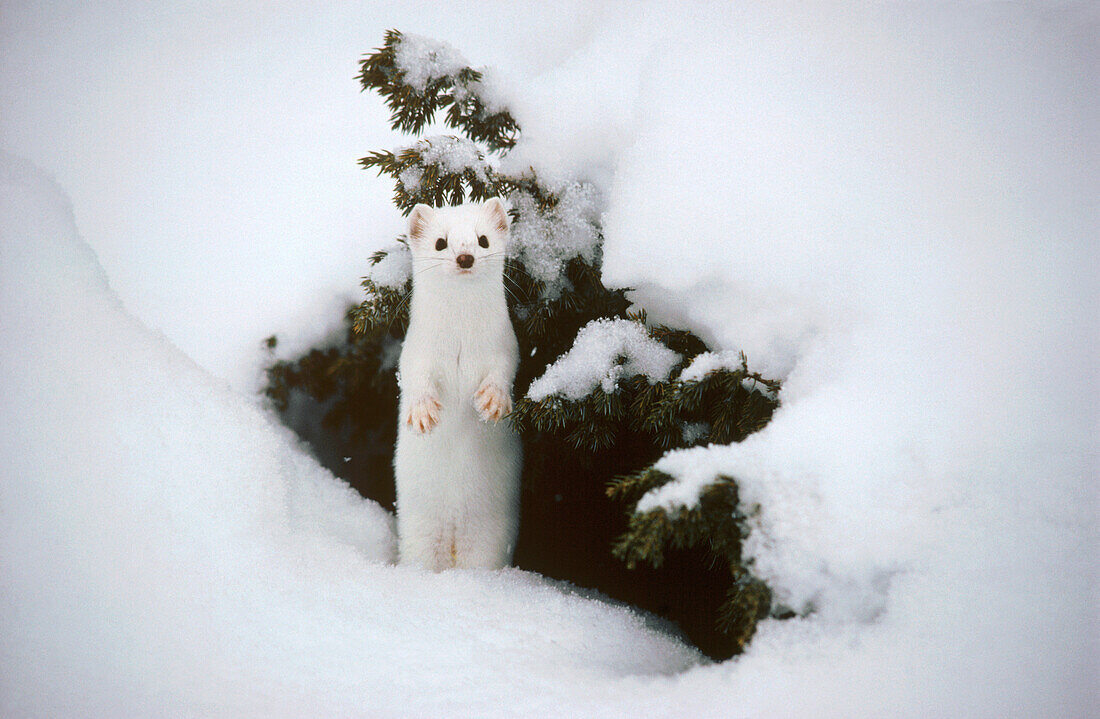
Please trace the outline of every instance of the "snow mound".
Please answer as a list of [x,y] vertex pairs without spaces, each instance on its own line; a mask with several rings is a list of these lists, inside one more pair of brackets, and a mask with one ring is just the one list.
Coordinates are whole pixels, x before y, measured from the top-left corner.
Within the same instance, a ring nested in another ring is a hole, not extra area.
[[[764,375],[783,377],[782,404],[766,428],[737,445],[670,451],[655,467],[677,478],[643,497],[638,509],[691,507],[703,486],[722,476],[735,477],[751,530],[743,549],[780,601],[808,617],[792,624],[769,622],[728,674],[748,716],[800,715],[782,697],[797,696],[806,716],[1085,716],[1097,665],[1096,426],[1095,396],[1096,286],[1079,268],[1096,265],[1096,204],[1082,195],[1096,185],[1095,164],[1079,153],[1098,128],[1081,92],[1091,51],[1079,44],[1081,27],[1096,29],[1096,16],[1066,8],[1049,14],[1019,6],[907,7],[842,17],[818,10],[762,11],[746,24],[735,18],[669,17],[671,37],[692,38],[653,50],[637,101],[643,116],[617,167],[604,226],[604,283],[638,288],[633,296],[653,321],[696,328],[711,346],[741,348]],[[707,77],[706,90],[684,77]]]
[[544,374],[531,383],[527,395],[532,401],[539,401],[555,394],[574,401],[582,399],[599,387],[609,394],[615,391],[620,380],[643,375],[651,383],[667,379],[672,369],[680,359],[680,355],[649,336],[644,325],[627,319],[605,320],[592,320],[578,332],[572,348],[547,368]]
[[517,711],[520,704],[546,708],[564,697],[595,696],[611,678],[679,672],[700,662],[699,655],[637,614],[521,571],[429,573],[388,565],[394,553],[391,516],[319,467],[261,408],[230,390],[123,311],[90,250],[77,237],[69,205],[55,186],[27,163],[0,154],[0,407],[4,418],[0,438],[0,713],[6,716],[384,716],[480,714]]

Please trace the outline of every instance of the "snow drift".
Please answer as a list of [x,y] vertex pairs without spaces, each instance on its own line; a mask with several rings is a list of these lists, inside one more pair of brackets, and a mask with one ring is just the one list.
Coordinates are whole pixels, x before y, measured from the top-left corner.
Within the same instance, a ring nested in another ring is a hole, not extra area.
[[[1082,715],[1097,657],[1096,574],[1096,285],[1079,268],[1096,265],[1095,171],[1095,96],[1079,95],[1090,51],[1074,44],[1067,17],[1089,24],[1086,14],[1033,16],[1021,8],[918,13],[912,8],[870,17],[762,12],[759,25],[676,19],[671,36],[691,39],[655,49],[638,101],[643,117],[616,170],[606,223],[605,280],[641,289],[636,296],[654,320],[685,322],[728,351],[745,350],[751,367],[786,378],[772,424],[740,444],[668,453],[655,467],[679,479],[644,496],[637,509],[695,504],[699,488],[721,474],[737,478],[745,506],[761,507],[745,549],[780,600],[799,611],[813,611],[812,622],[768,625],[731,675],[734,696],[769,694],[749,712],[772,717],[792,711],[775,693],[784,684],[807,707],[829,706],[829,715],[1003,716]],[[693,73],[708,77],[706,92],[683,78]],[[766,79],[743,70],[767,67]]]
[[91,251],[76,236],[71,211],[57,188],[30,165],[3,154],[0,158],[0,368],[0,458],[0,633],[0,707],[4,716],[385,716],[479,714],[533,702],[549,707],[555,693],[589,693],[616,676],[679,672],[700,661],[699,655],[631,611],[588,598],[524,572],[453,572],[437,575],[386,565],[393,552],[391,517],[325,471],[252,402],[238,396],[122,311]]

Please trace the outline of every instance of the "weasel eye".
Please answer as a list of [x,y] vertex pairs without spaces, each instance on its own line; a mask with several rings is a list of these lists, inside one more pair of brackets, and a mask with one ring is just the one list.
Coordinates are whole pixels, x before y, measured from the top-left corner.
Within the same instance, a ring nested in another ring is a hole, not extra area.
[[447,240],[443,238],[438,238],[435,244],[435,251],[441,251],[447,247]]
[[483,248],[489,248],[489,243],[488,238],[484,235],[479,235],[478,240],[479,246]]

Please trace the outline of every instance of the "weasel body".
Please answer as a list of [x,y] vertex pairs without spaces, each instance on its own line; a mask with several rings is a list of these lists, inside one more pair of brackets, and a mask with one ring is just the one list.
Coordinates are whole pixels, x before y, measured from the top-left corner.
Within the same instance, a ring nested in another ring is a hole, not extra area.
[[500,568],[510,564],[518,527],[519,481],[522,460],[519,440],[503,417],[511,410],[512,385],[518,363],[518,347],[507,309],[503,281],[504,254],[510,221],[501,200],[494,198],[484,203],[440,208],[417,205],[410,215],[408,238],[413,260],[413,284],[409,325],[399,361],[399,429],[394,460],[400,561],[438,570],[450,567]]

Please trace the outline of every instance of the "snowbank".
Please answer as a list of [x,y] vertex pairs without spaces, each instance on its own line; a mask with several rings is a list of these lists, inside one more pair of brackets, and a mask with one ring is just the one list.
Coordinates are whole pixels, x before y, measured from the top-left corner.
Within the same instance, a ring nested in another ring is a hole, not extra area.
[[328,474],[250,400],[237,395],[122,311],[91,251],[77,237],[70,208],[58,189],[27,163],[0,154],[0,415],[0,567],[0,712],[5,716],[374,716],[515,714],[525,704],[547,708],[562,693],[576,702],[618,676],[676,673],[700,662],[699,655],[636,614],[523,572],[454,572],[437,575],[391,566],[393,539],[390,515]]
[[[680,479],[645,496],[638,509],[695,503],[700,487],[722,474],[738,478],[743,503],[762,507],[745,548],[783,603],[814,612],[809,621],[763,627],[748,656],[723,669],[749,716],[797,715],[795,705],[839,716],[1077,716],[1086,714],[1097,668],[1096,566],[1096,285],[1080,269],[1096,265],[1094,175],[1080,153],[1096,142],[1095,100],[1078,94],[1092,50],[1073,44],[1074,22],[1096,22],[1095,13],[1034,13],[1018,8],[909,12],[840,19],[812,13],[765,13],[750,25],[670,19],[674,41],[654,51],[638,101],[642,118],[616,172],[606,221],[605,280],[639,289],[636,299],[654,318],[700,328],[721,348],[744,348],[752,368],[786,377],[781,406],[769,428],[738,446],[699,448],[668,454],[656,467]],[[708,77],[706,93],[685,76]]]
[[[638,509],[695,504],[700,488],[722,474],[737,478],[746,508],[761,507],[745,549],[783,603],[811,614],[807,620],[764,624],[745,657],[684,678],[697,694],[693,711],[716,716],[732,704],[746,716],[1083,716],[1094,701],[1100,631],[1094,599],[1097,582],[1097,284],[1083,267],[1096,267],[1096,98],[1089,74],[1096,57],[1097,14],[1090,8],[890,6],[845,14],[805,7],[671,12],[651,3],[648,12],[594,28],[584,48],[519,99],[515,114],[525,133],[514,154],[544,172],[609,163],[608,209],[604,216],[604,282],[632,288],[651,320],[698,329],[720,351],[745,350],[751,368],[786,380],[773,424],[740,445],[669,453],[656,467],[679,479],[643,497]],[[602,101],[621,87],[638,83],[626,106]],[[588,78],[581,69],[594,67],[629,79]]]

